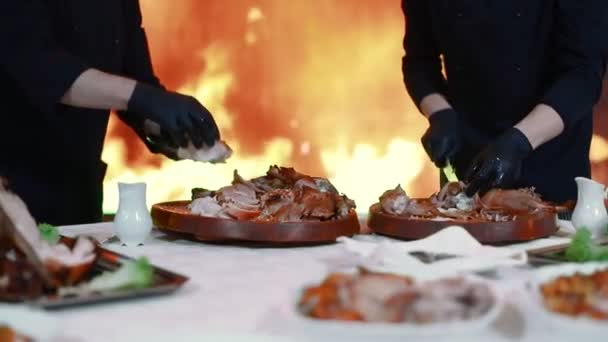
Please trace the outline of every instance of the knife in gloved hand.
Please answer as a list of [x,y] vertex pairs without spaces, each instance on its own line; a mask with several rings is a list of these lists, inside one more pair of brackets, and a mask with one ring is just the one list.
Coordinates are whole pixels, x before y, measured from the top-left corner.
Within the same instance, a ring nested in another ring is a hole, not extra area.
[[459,181],[454,169],[451,164],[450,161],[448,161],[446,166],[445,167],[441,169],[445,176],[449,183],[450,182],[459,182]]

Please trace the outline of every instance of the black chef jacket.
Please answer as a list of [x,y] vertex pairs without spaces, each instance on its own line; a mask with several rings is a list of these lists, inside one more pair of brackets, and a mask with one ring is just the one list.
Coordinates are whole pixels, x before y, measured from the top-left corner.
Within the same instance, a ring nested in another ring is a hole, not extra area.
[[22,197],[37,220],[57,224],[74,224],[100,221],[102,214],[102,183],[105,172],[105,164],[101,162],[101,153],[110,111],[75,108],[58,104],[62,96],[82,72],[89,68],[126,76],[158,85],[152,70],[145,34],[141,26],[141,15],[138,0],[3,0],[0,5],[0,44],[3,48],[0,57],[0,174],[8,178],[12,190]]
[[[520,121],[538,104],[546,104],[557,111],[565,123],[565,131],[559,136],[535,150],[524,162],[522,181],[518,186],[534,186],[545,199],[555,201],[576,199],[575,176],[590,176],[589,150],[592,133],[592,108],[600,96],[605,63],[605,43],[608,0],[402,0],[402,7],[406,17],[405,52],[402,67],[405,83],[409,93],[417,105],[427,94],[442,93],[452,106],[489,141]],[[457,173],[462,176],[474,156],[482,147],[468,146],[454,161]],[[442,72],[442,65],[445,69],[445,78]]]

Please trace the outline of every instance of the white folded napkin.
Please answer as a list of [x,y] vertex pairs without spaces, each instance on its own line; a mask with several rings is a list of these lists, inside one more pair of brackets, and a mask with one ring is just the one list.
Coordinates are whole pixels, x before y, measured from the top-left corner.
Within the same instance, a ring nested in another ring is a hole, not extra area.
[[[331,261],[342,267],[352,267],[361,266],[372,271],[391,273],[411,276],[419,280],[430,280],[454,276],[461,274],[488,270],[499,267],[521,265],[527,263],[527,255],[525,251],[515,251],[504,248],[482,245],[463,228],[458,226],[450,226],[424,239],[410,242],[399,242],[383,238],[378,239],[362,237],[351,238],[341,237],[337,239],[348,253]],[[411,255],[410,252],[421,252],[454,256],[430,263],[426,263]]]

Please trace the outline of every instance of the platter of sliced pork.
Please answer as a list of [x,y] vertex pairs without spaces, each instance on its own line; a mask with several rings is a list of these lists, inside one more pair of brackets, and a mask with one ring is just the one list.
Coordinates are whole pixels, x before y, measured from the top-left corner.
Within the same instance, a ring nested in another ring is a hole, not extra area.
[[156,227],[168,233],[184,233],[200,241],[231,242],[235,241],[280,244],[308,244],[333,242],[339,236],[350,236],[359,232],[359,222],[356,214],[354,201],[342,194],[325,178],[309,176],[298,172],[292,168],[271,166],[265,175],[248,180],[240,176],[236,170],[231,184],[216,190],[197,188],[192,189],[192,198],[188,201],[177,201],[155,204],[152,208],[151,214]]
[[480,242],[489,243],[497,243],[521,241],[527,241],[548,236],[557,231],[556,212],[569,210],[568,208],[543,201],[539,195],[532,188],[504,190],[500,189],[493,189],[481,196],[467,197],[464,191],[466,185],[461,182],[448,183],[437,193],[427,198],[410,198],[400,186],[386,192],[380,196],[379,202],[371,206],[368,221],[369,228],[378,233],[402,239],[418,239],[426,237],[448,226],[458,225],[463,227]]

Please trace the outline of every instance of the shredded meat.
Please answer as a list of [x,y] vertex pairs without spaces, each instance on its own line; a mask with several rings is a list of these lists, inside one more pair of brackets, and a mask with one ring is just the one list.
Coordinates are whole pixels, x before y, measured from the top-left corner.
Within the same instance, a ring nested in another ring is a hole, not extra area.
[[608,269],[603,269],[595,272],[589,275],[584,275],[579,273],[569,276],[561,276],[540,286],[540,290],[546,308],[551,311],[568,316],[587,316],[597,320],[608,321]]
[[418,199],[409,198],[403,189],[399,186],[392,190],[386,191],[380,198],[380,206],[383,212],[393,215],[417,218],[441,218],[464,221],[479,220],[497,222],[513,221],[517,216],[539,210],[555,210],[554,206],[541,200],[540,196],[531,189],[505,190],[495,189],[488,192],[481,199],[479,196],[467,197],[464,191],[466,185],[460,182],[447,183],[438,193],[428,198]]
[[534,192],[534,188],[527,188],[523,189],[509,190],[495,189],[491,190],[484,195],[481,199],[481,205],[487,209],[498,209],[507,210],[513,213],[525,213],[537,209],[550,210],[554,208],[554,206],[543,202],[538,194]]
[[193,200],[189,207],[191,212],[202,216],[217,217],[225,217],[242,220],[250,220],[262,222],[288,222],[310,220],[327,220],[343,218],[350,214],[356,204],[345,196],[340,194],[326,178],[312,177],[300,173],[291,168],[271,166],[265,176],[245,180],[235,169],[233,183],[215,192],[193,191]]
[[409,322],[421,324],[445,322],[460,320],[474,319],[487,313],[495,303],[495,299],[487,286],[480,283],[472,283],[462,278],[448,279],[417,284],[410,278],[395,275],[361,271],[357,274],[330,274],[320,285],[306,288],[298,304],[300,311],[306,315],[316,319],[394,323]]

